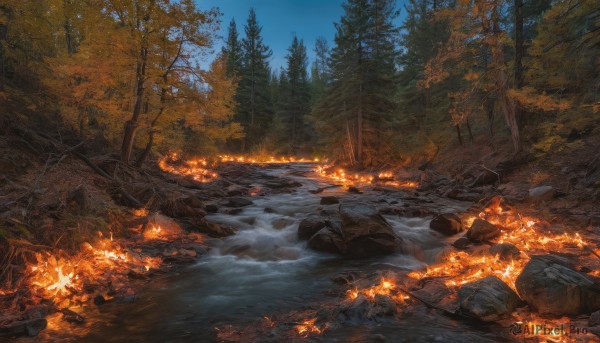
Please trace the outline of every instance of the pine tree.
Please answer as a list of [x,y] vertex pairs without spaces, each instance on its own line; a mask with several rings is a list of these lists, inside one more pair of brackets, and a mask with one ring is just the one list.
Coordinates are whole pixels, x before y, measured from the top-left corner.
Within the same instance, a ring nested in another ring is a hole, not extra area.
[[312,91],[311,96],[313,105],[321,98],[324,93],[326,88],[330,82],[329,59],[330,50],[327,42],[324,37],[318,37],[316,41],[314,49],[315,57],[311,70],[311,85]]
[[343,5],[345,13],[336,27],[335,45],[331,54],[331,67],[332,82],[325,95],[313,111],[317,129],[325,145],[333,151],[334,155],[351,163],[357,162],[360,166],[367,166],[379,163],[382,159],[381,152],[385,150],[385,133],[393,126],[395,105],[394,95],[397,57],[398,53],[394,44],[398,32],[392,22],[398,13],[392,0],[348,0]]
[[245,138],[242,143],[241,149],[245,150],[260,143],[266,134],[273,115],[273,108],[269,89],[270,70],[268,62],[268,58],[272,55],[272,51],[264,43],[261,35],[262,27],[258,24],[255,11],[251,9],[249,15],[248,20],[245,26],[245,37],[242,41],[243,57],[242,69],[240,75],[238,96],[239,108],[239,119],[246,133]]
[[227,39],[222,49],[222,55],[225,56],[226,60],[227,73],[228,77],[238,76],[241,71],[242,67],[242,59],[243,55],[242,48],[241,44],[239,40],[236,22],[233,18],[229,25]]
[[308,62],[307,58],[306,49],[302,41],[294,36],[292,44],[288,50],[286,76],[285,81],[282,79],[280,90],[282,113],[282,118],[286,128],[286,133],[289,138],[289,145],[291,149],[291,153],[295,155],[303,142],[305,141],[305,117],[310,113],[310,87],[307,72],[307,66]]

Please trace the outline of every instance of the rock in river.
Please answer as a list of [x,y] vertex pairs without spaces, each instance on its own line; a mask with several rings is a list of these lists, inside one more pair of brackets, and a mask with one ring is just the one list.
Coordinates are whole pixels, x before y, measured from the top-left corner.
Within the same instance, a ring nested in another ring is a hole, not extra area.
[[400,246],[401,240],[394,232],[390,224],[379,214],[375,208],[363,205],[341,205],[339,211],[341,218],[341,225],[330,225],[336,227],[326,227],[318,231],[309,241],[309,247],[317,250],[343,254],[348,256],[357,257],[362,257],[389,254],[397,251]]
[[482,279],[463,285],[458,292],[458,298],[461,310],[465,313],[478,319],[484,321],[495,321],[503,318],[511,314],[514,309],[522,305],[522,301],[516,293],[507,285],[501,280],[495,276],[489,276]]
[[226,206],[231,207],[237,208],[242,207],[248,206],[254,203],[250,200],[245,198],[239,197],[231,197],[226,205]]
[[298,238],[303,240],[307,240],[324,227],[325,227],[325,220],[319,217],[313,216],[314,217],[309,217],[302,220],[299,225],[298,230]]
[[325,196],[321,198],[320,203],[322,205],[329,205],[338,204],[339,202],[338,198],[334,196]]
[[522,298],[534,309],[543,314],[560,315],[575,315],[593,312],[600,309],[600,285],[584,274],[575,270],[562,258],[552,255],[533,256],[517,279],[516,284],[517,289]]
[[467,232],[466,237],[472,241],[478,242],[493,239],[499,236],[501,232],[495,225],[481,219],[475,219],[473,223]]
[[441,214],[435,217],[430,223],[430,228],[435,231],[439,232],[447,236],[451,236],[464,230],[461,220],[459,216],[453,213],[447,213],[445,214]]

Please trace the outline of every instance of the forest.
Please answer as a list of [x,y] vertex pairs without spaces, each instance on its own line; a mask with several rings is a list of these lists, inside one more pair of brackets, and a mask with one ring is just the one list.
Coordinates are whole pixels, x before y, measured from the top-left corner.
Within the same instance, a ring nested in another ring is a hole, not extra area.
[[[225,22],[221,8],[202,6],[202,0],[0,0],[0,341],[104,341],[107,334],[115,341],[176,342],[341,341],[433,341],[463,342],[528,341],[593,342],[600,336],[600,25],[600,2],[589,0],[343,0],[333,39],[292,34],[286,51],[273,51],[264,33],[282,29],[261,24],[262,3],[255,0],[246,17]],[[282,66],[273,63],[277,53],[286,55]],[[562,331],[539,333],[541,325]]]

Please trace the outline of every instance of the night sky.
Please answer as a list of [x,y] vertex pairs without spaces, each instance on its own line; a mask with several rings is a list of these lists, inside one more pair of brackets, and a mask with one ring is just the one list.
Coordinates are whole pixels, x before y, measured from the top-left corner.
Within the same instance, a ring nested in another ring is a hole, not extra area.
[[[285,65],[285,56],[295,34],[302,39],[307,47],[310,65],[314,56],[313,48],[316,40],[320,35],[326,38],[331,48],[335,34],[334,23],[338,21],[343,14],[342,4],[344,0],[196,0],[201,9],[218,7],[222,13],[221,38],[216,41],[215,51],[220,51],[223,42],[226,38],[228,25],[233,17],[236,21],[240,39],[244,37],[243,29],[247,19],[249,10],[253,7],[256,12],[259,24],[263,27],[262,34],[264,42],[274,51],[271,60],[271,67],[276,70]],[[401,14],[398,20],[399,25],[404,15],[403,0],[398,0],[398,6],[401,10]]]

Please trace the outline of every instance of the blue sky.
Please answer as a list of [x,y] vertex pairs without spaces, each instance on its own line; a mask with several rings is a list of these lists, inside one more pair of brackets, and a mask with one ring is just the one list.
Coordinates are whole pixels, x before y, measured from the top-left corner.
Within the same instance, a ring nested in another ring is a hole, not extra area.
[[[215,51],[219,51],[227,34],[227,28],[232,18],[236,21],[240,39],[244,36],[243,28],[246,22],[250,8],[254,8],[256,12],[258,21],[263,28],[262,33],[264,42],[274,51],[270,61],[272,69],[277,70],[286,65],[285,58],[294,34],[303,39],[308,51],[311,65],[314,57],[313,49],[316,39],[320,36],[325,37],[331,48],[335,34],[334,23],[338,21],[343,14],[342,4],[344,0],[195,0],[201,9],[208,9],[214,7],[218,7],[222,13],[220,37],[215,43]],[[406,0],[397,0],[398,6],[401,10],[399,23],[404,15],[403,5]]]

